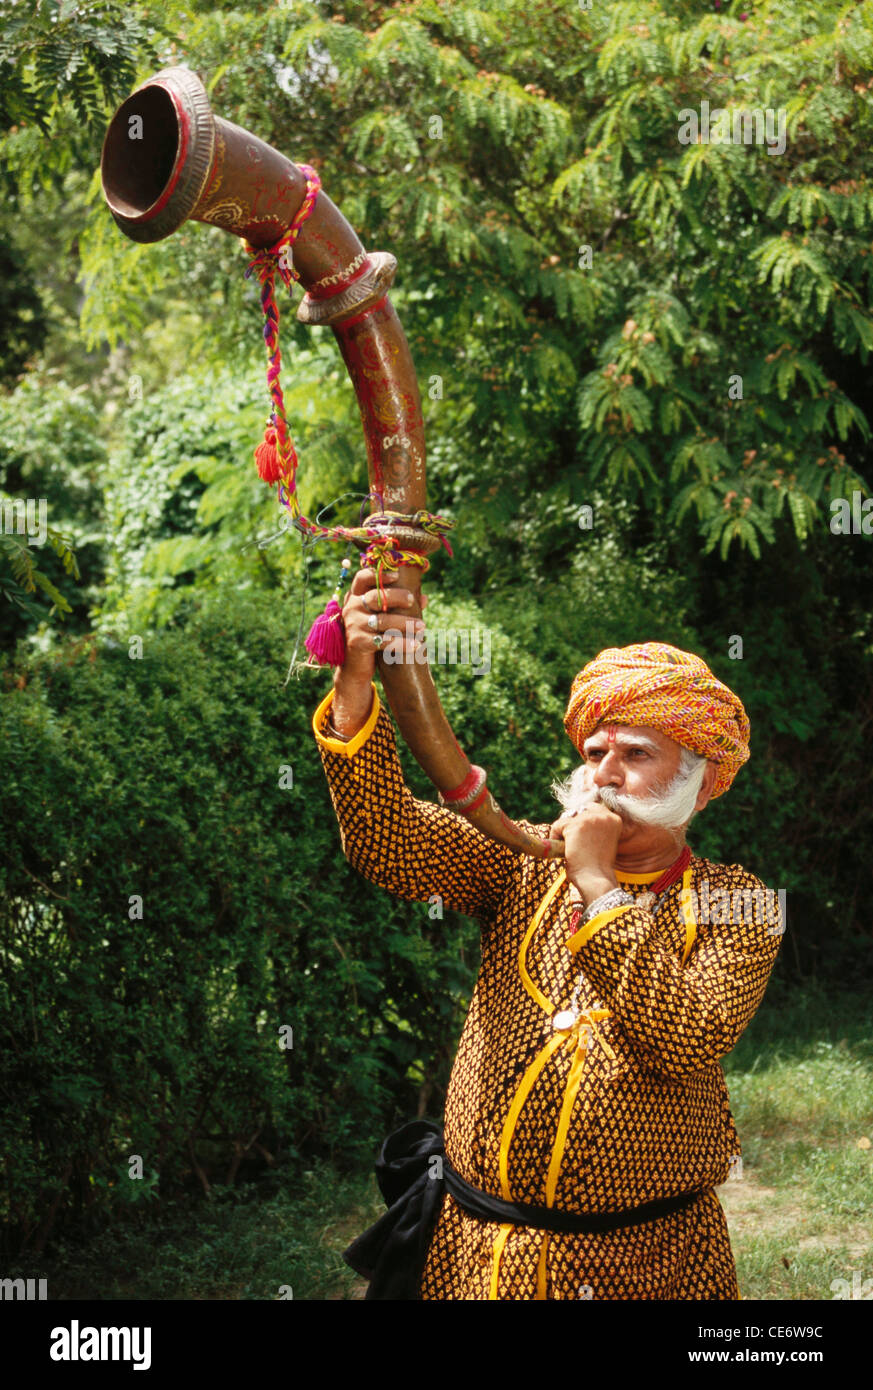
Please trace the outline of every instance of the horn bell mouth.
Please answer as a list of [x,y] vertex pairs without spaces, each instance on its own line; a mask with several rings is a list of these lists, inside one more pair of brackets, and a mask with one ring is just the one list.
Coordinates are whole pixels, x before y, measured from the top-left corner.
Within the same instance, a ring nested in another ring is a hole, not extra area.
[[190,217],[202,195],[212,167],[215,148],[215,123],[204,87],[195,74],[186,68],[164,69],[136,90],[118,109],[108,127],[101,156],[101,173],[104,196],[117,225],[135,242],[152,243],[171,235]]

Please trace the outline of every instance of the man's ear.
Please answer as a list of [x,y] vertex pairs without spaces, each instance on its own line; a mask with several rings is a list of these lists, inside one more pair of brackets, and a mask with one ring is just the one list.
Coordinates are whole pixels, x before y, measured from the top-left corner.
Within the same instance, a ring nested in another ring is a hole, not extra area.
[[712,760],[708,760],[699,792],[695,802],[695,811],[701,811],[709,801],[717,777],[718,769],[717,763]]

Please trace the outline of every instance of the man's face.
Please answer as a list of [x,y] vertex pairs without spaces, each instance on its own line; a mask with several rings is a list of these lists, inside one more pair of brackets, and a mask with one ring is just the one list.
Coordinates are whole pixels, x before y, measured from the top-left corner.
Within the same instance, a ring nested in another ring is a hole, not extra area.
[[[658,730],[634,726],[602,724],[584,742],[583,751],[590,787],[598,792],[611,787],[616,794],[642,798],[665,789],[679,770],[681,751],[679,744]],[[608,806],[611,798],[608,792],[600,799]]]
[[567,816],[582,812],[594,801],[599,801],[622,820],[618,848],[627,869],[632,859],[665,853],[684,840],[684,830],[694,813],[708,803],[718,770],[715,762],[699,763],[689,771],[680,770],[683,751],[679,744],[658,730],[647,727],[606,724],[600,724],[582,745],[583,761],[564,785],[552,784]]
[[681,747],[667,736],[654,729],[606,724],[598,727],[584,745],[582,806],[589,800],[597,799],[622,819],[623,825],[620,837],[623,852],[655,852],[677,838],[693,813],[700,785],[700,775],[690,777],[680,771]]

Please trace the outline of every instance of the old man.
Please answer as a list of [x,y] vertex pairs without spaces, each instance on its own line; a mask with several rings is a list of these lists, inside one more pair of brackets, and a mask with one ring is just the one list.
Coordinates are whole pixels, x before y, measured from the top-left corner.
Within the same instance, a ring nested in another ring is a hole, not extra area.
[[[604,651],[574,678],[565,717],[566,731],[584,761],[565,782],[552,785],[562,811],[550,827],[521,822],[536,833],[564,836],[565,860],[534,860],[488,839],[448,808],[415,799],[404,783],[391,720],[373,685],[375,651],[393,645],[395,659],[420,637],[421,624],[400,621],[411,600],[395,581],[380,607],[373,570],[362,570],[354,579],[343,610],[348,655],[312,719],[346,856],[365,877],[399,897],[422,902],[439,893],[444,905],[481,923],[481,967],[450,1080],[437,1166],[411,1180],[415,1157],[435,1153],[432,1137],[415,1132],[383,1150],[380,1182],[392,1208],[346,1255],[372,1279],[367,1297],[457,1299],[731,1300],[740,1297],[726,1222],[715,1189],[738,1169],[740,1149],[720,1060],[733,1049],[761,1001],[784,929],[773,896],[745,868],[702,860],[685,843],[686,828],[696,812],[726,791],[748,756],[749,723],[740,700],[695,656],[658,642]],[[743,913],[699,913],[704,893],[751,906]]]

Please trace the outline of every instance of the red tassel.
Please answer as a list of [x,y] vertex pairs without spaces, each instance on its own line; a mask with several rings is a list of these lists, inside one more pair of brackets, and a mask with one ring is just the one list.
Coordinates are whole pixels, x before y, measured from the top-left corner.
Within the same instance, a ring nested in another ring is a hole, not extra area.
[[330,599],[324,612],[314,622],[304,645],[315,659],[315,664],[335,666],[341,665],[345,662],[346,648],[344,629],[341,619],[341,607],[335,599]]
[[280,480],[282,476],[277,448],[277,437],[275,428],[271,425],[266,428],[263,442],[258,445],[254,452],[254,457],[260,478],[272,486],[276,482]]

